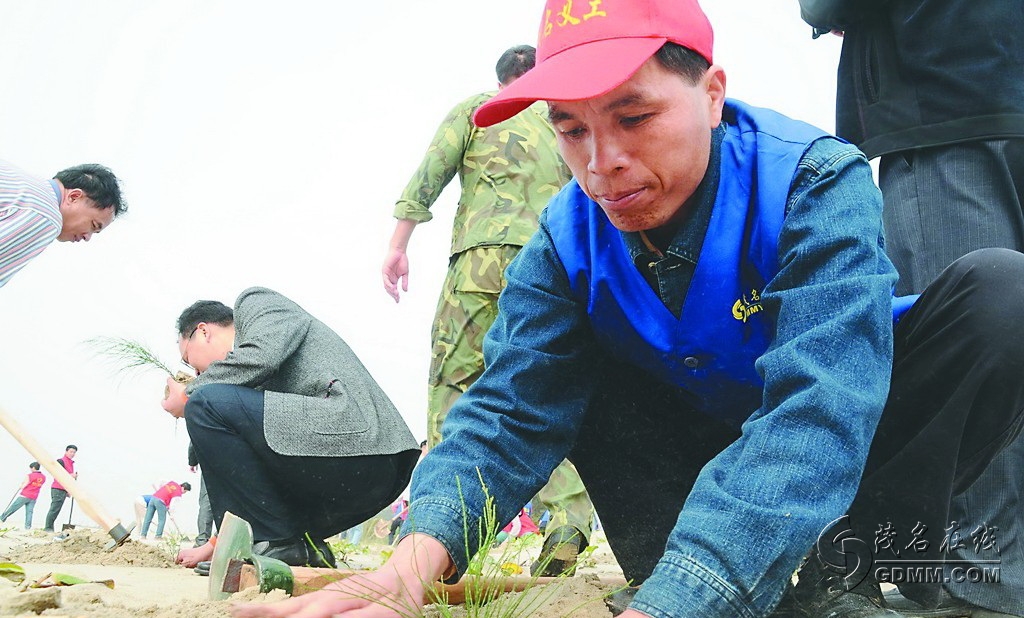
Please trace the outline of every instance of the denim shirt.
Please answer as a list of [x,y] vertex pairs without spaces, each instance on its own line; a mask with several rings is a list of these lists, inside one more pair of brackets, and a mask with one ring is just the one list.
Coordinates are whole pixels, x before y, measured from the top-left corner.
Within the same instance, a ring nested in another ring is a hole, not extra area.
[[[881,223],[881,198],[864,155],[833,137],[814,141],[802,157],[791,186],[779,244],[779,271],[762,293],[763,310],[773,312],[777,326],[773,343],[756,363],[765,380],[763,404],[742,426],[742,435],[704,467],[683,508],[657,567],[637,594],[631,607],[653,617],[756,617],[769,615],[801,560],[825,526],[846,511],[856,492],[873,434],[887,397],[892,361],[891,290],[897,275],[884,253]],[[446,547],[460,575],[480,543],[478,522],[492,496],[499,524],[510,520],[547,480],[552,470],[571,450],[594,388],[595,369],[605,351],[597,345],[584,307],[575,300],[542,216],[540,229],[506,271],[507,286],[499,301],[499,315],[484,341],[486,372],[454,405],[444,426],[444,439],[414,472],[410,516],[402,533],[418,532],[433,536]]]
[[721,146],[725,133],[725,127],[721,125],[712,132],[708,171],[687,203],[691,211],[672,236],[672,240],[661,256],[652,252],[641,239],[639,232],[624,232],[622,236],[629,255],[636,267],[672,314],[679,318],[709,225],[717,192],[721,157]]

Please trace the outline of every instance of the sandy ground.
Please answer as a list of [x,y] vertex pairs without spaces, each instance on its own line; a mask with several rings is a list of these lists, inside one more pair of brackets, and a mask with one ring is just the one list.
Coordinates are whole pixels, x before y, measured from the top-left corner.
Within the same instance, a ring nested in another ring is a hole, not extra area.
[[[0,538],[0,563],[13,562],[25,568],[27,581],[43,580],[50,573],[66,574],[91,581],[113,580],[113,589],[99,583],[21,591],[21,587],[0,577],[0,616],[25,616],[131,618],[185,618],[228,617],[231,604],[238,601],[267,602],[284,597],[280,590],[263,595],[254,589],[243,591],[224,601],[207,601],[209,579],[174,564],[171,559],[174,549],[169,541],[160,543],[131,541],[111,552],[102,550],[108,538],[100,530],[76,529],[63,541],[40,531],[7,530]],[[495,615],[510,616],[604,618],[611,615],[600,599],[614,587],[601,584],[598,579],[620,578],[621,574],[603,538],[597,533],[593,543],[597,549],[582,562],[577,577],[566,579],[564,583],[539,588],[522,593],[504,595],[491,603]],[[386,559],[388,546],[379,544],[354,546],[344,557],[350,568],[376,568]],[[513,571],[515,563],[526,572],[540,546],[538,542],[517,544],[513,553],[491,552],[495,563],[500,561]],[[458,606],[450,612],[427,607],[426,616],[466,616]]]

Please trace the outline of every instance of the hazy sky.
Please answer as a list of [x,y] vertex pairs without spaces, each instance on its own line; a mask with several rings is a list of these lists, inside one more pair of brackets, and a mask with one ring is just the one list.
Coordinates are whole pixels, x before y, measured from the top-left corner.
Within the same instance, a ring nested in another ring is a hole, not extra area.
[[[42,177],[81,162],[103,162],[122,178],[130,212],[87,244],[54,244],[0,289],[0,407],[15,418],[57,458],[69,441],[79,445],[80,482],[110,515],[132,521],[131,501],[158,479],[197,480],[186,468],[187,431],[159,408],[164,379],[158,372],[119,376],[82,343],[96,336],[128,337],[146,343],[169,363],[179,361],[173,323],[183,307],[200,298],[231,303],[244,287],[263,284],[290,297],[341,333],[394,401],[419,439],[425,437],[425,392],[430,324],[446,264],[458,181],[435,204],[435,221],[418,228],[412,242],[410,291],[397,306],[382,290],[380,266],[393,225],[392,207],[445,113],[465,96],[493,88],[496,57],[510,45],[535,42],[542,0],[417,0],[262,3],[203,0],[114,0],[31,2],[0,0],[0,60],[6,85],[0,101],[0,157]],[[794,1],[703,0],[716,32],[715,59],[726,69],[728,95],[833,129],[835,70],[841,40],[829,36],[813,42]],[[0,509],[15,492],[31,458],[7,432],[0,434]],[[186,530],[195,531],[195,492],[184,497],[177,520]],[[41,528],[49,500],[48,485],[36,507],[35,524]],[[76,507],[75,524],[90,523]]]

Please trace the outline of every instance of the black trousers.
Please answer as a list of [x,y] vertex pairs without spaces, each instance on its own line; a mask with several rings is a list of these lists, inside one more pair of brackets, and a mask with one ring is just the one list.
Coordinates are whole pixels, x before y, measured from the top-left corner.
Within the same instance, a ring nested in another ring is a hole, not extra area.
[[[887,524],[904,531],[903,542],[918,522],[929,522],[931,533],[947,525],[951,497],[965,490],[1020,430],[1024,400],[1024,324],[1018,315],[1024,304],[1024,253],[992,248],[967,255],[944,271],[896,326],[894,364],[890,394],[874,439],[861,484],[849,511],[853,534],[871,549],[879,527]],[[599,381],[605,385],[592,402],[571,457],[588,488],[615,555],[627,578],[641,583],[650,575],[664,550],[668,536],[702,466],[738,437],[738,431],[694,411],[686,393],[654,380],[636,368],[615,365],[616,378]],[[900,587],[909,597],[928,603],[938,599],[937,583]],[[920,559],[942,559],[941,539],[934,539]]]
[[68,495],[67,491],[63,489],[51,488],[51,500],[49,509],[45,521],[44,531],[53,531],[56,520]]
[[[953,260],[981,247],[1001,247],[1024,251],[1024,138],[984,139],[891,153],[880,157],[879,184],[883,194],[887,252],[901,274],[896,291],[919,292]],[[954,595],[987,608],[1024,608],[1024,473],[1019,462],[1024,461],[1024,436],[1020,436],[993,461],[974,485],[954,500],[950,519],[960,522],[999,521],[1000,570],[1007,585],[996,587],[952,579],[944,585]],[[978,558],[972,547],[954,550],[957,560],[970,561]]]
[[325,539],[370,518],[393,501],[408,483],[419,454],[418,448],[391,455],[339,457],[302,457],[279,455],[266,444],[263,421],[264,397],[262,392],[234,385],[212,384],[197,388],[186,405],[185,418],[190,437],[203,471],[215,522],[219,530],[225,511],[229,511],[251,523],[255,541],[289,541],[301,539],[307,532],[313,539]]

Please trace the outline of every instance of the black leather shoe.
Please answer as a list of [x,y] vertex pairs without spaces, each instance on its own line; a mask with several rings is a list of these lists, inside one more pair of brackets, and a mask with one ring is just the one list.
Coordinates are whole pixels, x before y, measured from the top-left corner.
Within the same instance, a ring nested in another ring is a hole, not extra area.
[[279,560],[291,566],[307,566],[327,568],[336,568],[336,562],[332,551],[325,541],[316,541],[312,547],[307,539],[304,538],[289,542],[280,542],[272,543],[268,541],[263,541],[256,543],[252,546],[252,554],[261,555]]
[[573,526],[561,526],[554,530],[545,540],[539,557],[531,566],[531,575],[537,577],[547,577],[570,576],[574,575],[576,568],[577,557],[588,544],[585,534]]
[[195,573],[201,576],[209,576],[211,568],[211,561],[202,561],[198,563],[194,569],[193,569]]
[[907,618],[1020,618],[1019,614],[1002,613],[977,606],[952,596],[943,588],[938,606],[932,609],[927,609],[901,595],[898,590],[887,591],[884,595],[886,606],[899,611],[901,615]]
[[886,608],[879,584],[870,575],[862,582],[849,591],[843,583],[842,576],[827,569],[812,554],[798,572],[798,584],[787,589],[779,606],[771,616],[775,618],[906,618],[901,614]]
[[261,555],[279,560],[291,566],[306,566],[309,559],[305,540],[277,542],[273,543],[267,541],[256,542],[252,547],[252,553],[256,555]]

